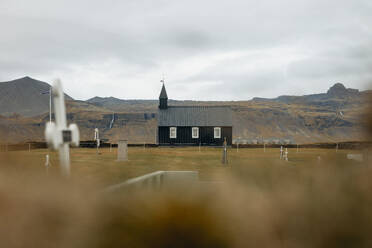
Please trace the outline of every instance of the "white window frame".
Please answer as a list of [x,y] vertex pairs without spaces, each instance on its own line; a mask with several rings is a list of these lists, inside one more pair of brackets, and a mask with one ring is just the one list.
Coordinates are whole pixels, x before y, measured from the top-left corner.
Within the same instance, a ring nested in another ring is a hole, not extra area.
[[170,127],[169,137],[172,139],[176,139],[177,137],[177,128],[175,127]]
[[[214,138],[216,139],[220,139],[221,137],[221,127],[214,127]],[[218,135],[216,135],[216,130],[218,133]]]
[[[197,127],[192,127],[192,138],[196,139],[199,138],[199,128]],[[194,131],[196,130],[196,135],[194,135]]]

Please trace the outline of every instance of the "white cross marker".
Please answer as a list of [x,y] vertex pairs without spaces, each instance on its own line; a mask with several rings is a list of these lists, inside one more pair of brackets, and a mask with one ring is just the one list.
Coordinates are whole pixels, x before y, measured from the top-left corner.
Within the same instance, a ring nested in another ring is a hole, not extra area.
[[99,132],[98,128],[95,128],[95,135],[94,140],[96,141],[96,145],[97,149],[96,152],[98,156],[99,152],[98,150],[100,146],[100,143]]
[[45,168],[46,166],[46,173],[48,176],[48,171],[50,166],[51,166],[49,154],[47,154],[46,157]]
[[281,146],[280,149],[280,159],[284,158],[283,157],[283,146]]
[[52,90],[54,103],[55,113],[55,118],[56,122],[50,122],[46,124],[45,135],[48,145],[54,149],[59,151],[59,157],[61,166],[62,174],[69,177],[70,168],[69,144],[75,146],[79,146],[79,130],[77,124],[70,124],[67,128],[66,114],[65,107],[64,94],[62,89],[62,85],[60,79],[56,79],[53,84],[53,88]]
[[49,154],[46,155],[46,159],[45,166],[48,168],[50,165]]
[[95,136],[94,140],[98,141],[97,142],[97,148],[100,147],[100,143],[99,132],[98,128],[95,128]]

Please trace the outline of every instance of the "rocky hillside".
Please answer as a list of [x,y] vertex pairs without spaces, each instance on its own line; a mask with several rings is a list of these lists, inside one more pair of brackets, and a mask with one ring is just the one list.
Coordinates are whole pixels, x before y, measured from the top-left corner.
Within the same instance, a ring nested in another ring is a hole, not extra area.
[[104,97],[104,98],[96,96],[96,97],[87,100],[86,103],[87,102],[98,107],[102,107],[109,110],[118,112],[122,112],[124,110],[127,112],[137,112],[152,111],[156,111],[156,109],[158,102],[157,100],[124,100],[112,97]]
[[[85,102],[87,102],[98,107],[102,107],[108,110],[115,111],[121,111],[125,110],[127,112],[146,112],[150,111],[157,112],[158,104],[158,100],[124,100],[112,97],[104,97],[104,98],[96,96],[96,97],[90,99]],[[190,106],[191,105],[213,105],[230,104],[230,102],[206,101],[196,101],[186,100],[182,101],[169,99],[169,105],[177,106],[186,105]]]
[[[38,115],[49,111],[49,94],[41,94],[49,91],[50,85],[44,82],[33,79],[29,77],[25,77],[7,82],[0,82],[0,115],[7,116],[17,114],[28,117]],[[66,100],[73,100],[69,95],[65,95]]]
[[[289,96],[285,95],[270,99],[266,98],[253,98],[253,101],[266,102],[279,102],[288,104],[295,103],[302,103],[309,104],[318,102],[323,102],[336,103],[340,101],[348,100],[357,101],[361,99],[359,98],[369,92],[361,92],[356,89],[346,88],[342,83],[337,83],[330,87],[327,93],[315,94],[300,96]],[[337,104],[333,107],[339,107]]]
[[[349,89],[338,83],[331,87],[326,93],[301,96],[281,96],[271,99],[257,98],[247,101],[213,102],[189,101],[180,101],[170,100],[169,105],[231,105],[233,112],[233,139],[248,143],[263,141],[273,143],[284,140],[294,143],[329,142],[357,140],[365,140],[364,131],[365,110],[369,105],[368,99],[372,99],[372,93],[368,91],[361,92],[355,89]],[[156,135],[158,100],[123,100],[111,97],[107,98],[96,97],[85,101],[77,101],[70,98],[67,102],[68,121],[78,123],[83,140],[92,140],[95,127],[100,129],[101,137],[115,142],[119,139],[127,139],[132,143],[154,143]],[[0,113],[7,113],[0,117],[0,137],[3,142],[20,142],[30,140],[43,140],[43,134],[45,123],[48,119],[48,95],[40,95],[43,89],[49,90],[49,84],[28,78],[24,78],[25,83],[30,92],[20,94],[27,99],[22,99],[13,90],[11,94],[1,90],[1,94],[13,95],[15,97],[8,97],[7,104],[0,105]],[[5,88],[9,89],[19,87],[19,80],[15,80],[16,84]],[[9,111],[9,105],[18,105]],[[46,97],[43,101],[38,102],[40,97]],[[37,115],[30,117],[32,113]]]

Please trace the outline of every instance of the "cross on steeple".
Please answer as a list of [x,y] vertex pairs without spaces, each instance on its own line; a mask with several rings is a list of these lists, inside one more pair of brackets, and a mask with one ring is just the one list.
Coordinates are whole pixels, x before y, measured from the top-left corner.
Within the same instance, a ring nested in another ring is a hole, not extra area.
[[163,79],[160,81],[163,83],[161,91],[159,98],[159,109],[167,109],[168,107],[167,103],[168,99],[167,93],[165,87],[164,80],[164,76]]

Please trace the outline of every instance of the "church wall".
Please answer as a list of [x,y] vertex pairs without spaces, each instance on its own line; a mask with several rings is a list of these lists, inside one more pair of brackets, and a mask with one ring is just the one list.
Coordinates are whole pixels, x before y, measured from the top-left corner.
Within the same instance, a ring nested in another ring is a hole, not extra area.
[[214,138],[214,127],[199,127],[199,138],[192,138],[192,127],[177,127],[177,136],[175,139],[171,139],[169,134],[170,130],[170,127],[159,126],[158,129],[158,141],[159,145],[199,145],[200,142],[202,146],[203,145],[219,146],[223,145],[224,137],[226,138],[228,145],[232,145],[232,127],[221,127],[221,138]]

